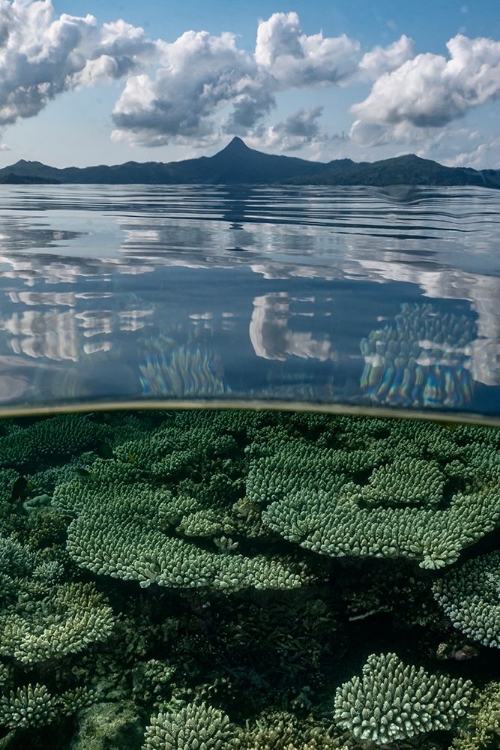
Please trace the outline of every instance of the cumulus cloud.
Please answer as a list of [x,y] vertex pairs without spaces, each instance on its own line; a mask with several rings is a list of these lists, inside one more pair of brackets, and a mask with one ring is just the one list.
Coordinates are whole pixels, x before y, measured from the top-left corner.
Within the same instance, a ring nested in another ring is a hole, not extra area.
[[234,132],[249,128],[274,105],[274,95],[260,79],[260,73],[251,55],[237,48],[234,34],[227,32],[215,37],[204,31],[198,32],[188,31],[171,44],[164,44],[162,66],[153,78],[145,74],[128,78],[123,92],[115,106],[112,117],[117,129],[113,134],[114,140],[126,140],[134,144],[151,146],[167,144],[173,137],[202,137],[210,134],[214,127],[213,116],[216,110],[227,104],[233,104],[233,112],[225,128]]
[[355,142],[365,145],[378,145],[401,138],[418,137],[417,131],[432,128],[440,128],[462,117],[470,110],[500,96],[500,43],[486,38],[470,39],[460,34],[448,41],[449,60],[443,56],[428,53],[419,55],[377,79],[368,97],[362,102],[353,106],[352,111],[358,117],[350,133]]
[[[361,54],[359,43],[345,36],[325,37],[320,33],[308,36],[302,31],[298,15],[291,13],[274,13],[268,20],[259,22],[254,55],[238,49],[235,36],[227,32],[215,37],[204,31],[188,31],[172,43],[161,43],[162,57],[161,65],[154,76],[144,74],[130,77],[113,111],[112,117],[115,125],[112,138],[136,145],[157,146],[193,138],[212,138],[216,131],[244,136],[264,132],[262,121],[274,108],[276,94],[290,88],[321,85],[341,85],[356,76],[376,75],[401,64],[411,53],[411,41],[406,36],[386,49],[376,48],[370,56]],[[279,132],[274,129],[267,136],[268,141],[287,139],[287,148],[299,148],[300,136],[288,137],[283,129]],[[284,128],[292,127],[296,121],[292,119]],[[215,117],[223,110],[219,123]]]
[[274,13],[267,21],[261,21],[258,27],[255,54],[255,61],[265,70],[283,87],[307,86],[327,83],[338,84],[353,76],[357,72],[360,55],[360,43],[350,39],[344,34],[338,37],[325,38],[321,32],[308,36],[302,31],[297,13]]
[[449,165],[457,167],[471,167],[475,169],[486,169],[491,168],[492,164],[498,165],[500,160],[500,139],[497,138],[487,143],[481,143],[475,148],[469,151],[463,151],[450,160]]
[[99,27],[94,16],[77,17],[66,14],[56,17],[50,0],[0,0],[0,126],[15,123],[18,119],[34,116],[51,100],[62,92],[103,79],[107,80],[125,75],[148,59],[152,59],[157,52],[156,44],[145,39],[143,30],[119,21]]
[[378,46],[363,55],[359,66],[361,70],[366,72],[371,78],[376,78],[385,73],[396,69],[408,60],[414,57],[414,44],[412,39],[403,34],[398,40],[386,48]]
[[98,39],[92,39],[91,44],[87,46],[88,59],[83,69],[72,77],[72,84],[88,85],[105,80],[118,79],[130,74],[145,64],[157,61],[161,53],[162,42],[154,42],[146,38],[144,30],[140,27],[135,27],[122,20],[109,23],[104,23],[98,34]]
[[319,106],[311,109],[301,109],[291,115],[281,122],[268,129],[262,140],[265,146],[281,151],[291,151],[300,149],[313,144],[318,144],[327,140],[327,136],[321,129],[318,121],[323,112],[323,107]]

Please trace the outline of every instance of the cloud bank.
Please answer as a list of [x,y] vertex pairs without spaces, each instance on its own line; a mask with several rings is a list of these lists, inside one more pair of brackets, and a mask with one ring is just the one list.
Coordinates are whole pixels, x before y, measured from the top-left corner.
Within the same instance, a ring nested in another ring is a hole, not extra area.
[[449,58],[429,53],[417,55],[390,72],[385,73],[376,80],[368,97],[362,102],[353,106],[352,111],[358,118],[353,125],[351,135],[354,141],[365,146],[379,145],[393,141],[406,142],[426,137],[429,129],[442,127],[465,116],[468,111],[500,97],[500,43],[486,38],[470,39],[460,34],[447,42]]
[[60,94],[82,85],[90,85],[99,81],[116,79],[132,72],[157,56],[157,44],[146,39],[143,30],[120,21],[99,26],[93,16],[78,17],[64,14],[57,18],[50,1],[0,0],[0,126],[11,124],[22,118],[34,117],[53,99]]
[[[375,76],[398,65],[412,53],[412,43],[406,36],[386,49],[378,48],[365,55],[361,53],[360,44],[344,35],[337,37],[325,37],[320,33],[308,36],[302,31],[298,14],[292,13],[274,13],[269,19],[258,24],[255,50],[253,54],[237,49],[235,36],[229,32],[216,37],[204,32],[187,31],[173,43],[163,45],[163,58],[155,76],[143,75],[130,77],[114,109],[112,117],[116,128],[112,135],[113,139],[145,146],[167,145],[170,141],[210,136],[220,126],[216,118],[222,109],[228,110],[222,124],[223,132],[241,135],[253,135],[264,119],[275,107],[277,93],[296,88],[344,85],[357,77]],[[268,140],[292,150],[301,146],[299,138],[277,138],[278,133],[294,126],[293,118],[289,123],[276,125],[273,133],[268,133]],[[313,127],[321,113],[317,113],[308,124]],[[309,142],[307,135],[302,143]]]

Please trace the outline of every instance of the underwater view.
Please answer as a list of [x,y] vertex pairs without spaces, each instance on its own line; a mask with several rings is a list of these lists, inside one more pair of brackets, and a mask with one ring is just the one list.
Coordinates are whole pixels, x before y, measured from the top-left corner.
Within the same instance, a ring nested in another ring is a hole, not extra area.
[[365,750],[369,748],[483,750],[500,744],[500,494],[500,431],[487,426],[291,411],[206,409],[64,414],[43,418],[4,419],[0,425],[0,727],[2,748],[141,749],[243,748],[250,750]]
[[1,750],[378,750],[496,750],[500,745],[500,331],[498,327],[500,193],[479,187],[317,188],[194,186],[27,186],[3,186],[0,294],[0,744]]

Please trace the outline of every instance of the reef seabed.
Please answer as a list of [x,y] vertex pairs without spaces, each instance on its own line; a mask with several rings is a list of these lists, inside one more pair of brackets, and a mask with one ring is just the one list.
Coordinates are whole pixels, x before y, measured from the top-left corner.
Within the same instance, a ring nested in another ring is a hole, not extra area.
[[500,746],[500,431],[488,427],[305,413],[207,410],[77,414],[0,421],[0,749],[45,748],[76,750],[202,750],[211,748],[249,750],[402,750],[487,750]]

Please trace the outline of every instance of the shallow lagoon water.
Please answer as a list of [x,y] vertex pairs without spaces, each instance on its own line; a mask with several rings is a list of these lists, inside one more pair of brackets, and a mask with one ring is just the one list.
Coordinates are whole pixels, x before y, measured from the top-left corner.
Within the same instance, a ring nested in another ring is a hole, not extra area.
[[499,413],[498,254],[498,193],[478,188],[226,188],[222,186],[78,186],[2,187],[0,230],[2,248],[0,302],[0,403],[5,411],[64,405],[72,407],[163,401],[262,402],[278,405],[300,403],[397,410],[430,410],[495,419]]
[[[498,744],[500,614],[499,609],[500,431],[468,421],[496,423],[498,416],[497,254],[498,194],[477,189],[257,189],[57,187],[3,188],[1,305],[0,539],[2,591],[0,602],[0,741],[5,748],[143,749],[240,748],[247,750],[488,749]],[[403,414],[421,419],[379,418]]]

